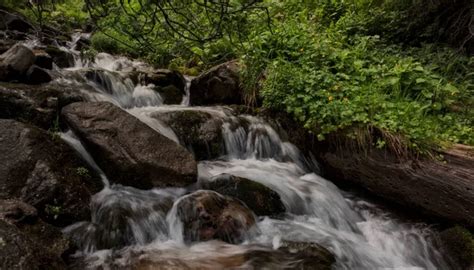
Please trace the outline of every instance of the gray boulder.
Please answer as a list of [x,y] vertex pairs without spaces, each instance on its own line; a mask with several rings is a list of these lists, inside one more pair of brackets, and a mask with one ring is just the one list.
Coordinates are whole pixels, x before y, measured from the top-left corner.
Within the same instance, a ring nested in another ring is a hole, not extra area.
[[17,44],[11,48],[0,56],[0,81],[13,81],[22,79],[22,77],[28,70],[33,64],[35,60],[35,56],[33,52],[28,48],[19,44]]
[[182,144],[192,151],[197,160],[206,160],[216,158],[225,153],[225,146],[223,142],[221,129],[223,122],[222,118],[217,118],[206,112],[195,110],[179,110],[173,111],[161,112],[153,116],[162,121],[170,127],[175,133]]
[[190,92],[190,105],[232,104],[241,104],[243,100],[243,91],[240,85],[240,79],[239,72],[240,68],[237,61],[230,61],[212,68],[208,71],[195,78],[191,81]]
[[[91,195],[100,190],[101,184],[99,179],[76,154],[72,149],[56,136],[33,126],[10,120],[0,119],[0,153],[0,199],[18,199],[27,203],[38,209],[39,216],[46,221],[57,226],[64,226],[86,218],[90,216],[89,204]],[[79,170],[88,170],[88,174],[79,173]]]
[[7,83],[0,83],[0,118],[7,119],[15,119],[18,121],[32,124],[47,130],[53,128],[57,128],[57,116],[61,108],[66,105],[73,102],[82,101],[82,97],[72,89],[66,87],[56,86],[51,84],[43,85],[30,85]]
[[135,73],[135,78],[143,84],[154,84],[155,86],[154,90],[158,92],[163,99],[164,104],[180,104],[182,100],[185,93],[185,87],[186,83],[184,77],[179,72],[166,69],[158,69],[151,71],[140,71]]
[[253,212],[239,201],[227,196],[221,195],[213,191],[204,190],[200,190],[181,198],[176,206],[178,219],[182,222],[184,238],[187,241],[207,241],[213,239],[217,239],[231,243],[239,243],[243,241],[248,231],[256,222]]
[[35,208],[20,201],[12,200],[0,200],[0,264],[3,269],[65,269],[66,265],[61,257],[69,248],[69,242],[57,228],[45,223],[39,219]]
[[183,187],[195,183],[197,176],[197,165],[191,153],[181,146],[157,132],[128,113],[110,103],[104,102],[97,102],[93,103],[73,103],[62,109],[62,116],[67,124],[81,139],[96,161],[112,182],[145,189],[156,187]]

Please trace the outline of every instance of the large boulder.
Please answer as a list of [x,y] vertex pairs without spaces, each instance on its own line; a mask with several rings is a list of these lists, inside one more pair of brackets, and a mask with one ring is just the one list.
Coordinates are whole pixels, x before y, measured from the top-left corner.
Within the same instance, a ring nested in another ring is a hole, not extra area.
[[33,124],[47,130],[57,128],[56,123],[57,117],[61,108],[66,105],[73,102],[81,101],[82,97],[80,96],[71,89],[52,85],[38,85],[38,86],[19,84],[5,83],[0,83],[0,118],[7,119],[15,119],[19,121]]
[[23,76],[33,64],[35,60],[35,56],[33,52],[28,48],[19,44],[17,44],[11,48],[0,56],[0,81],[10,81],[21,80]]
[[196,110],[178,110],[174,111],[166,111],[155,114],[153,116],[168,125],[175,133],[182,144],[192,151],[197,160],[206,160],[216,158],[224,154],[225,152],[225,147],[222,136],[222,129],[221,129],[223,122],[222,118],[216,117],[207,112]]
[[155,85],[154,90],[158,92],[163,99],[164,104],[180,104],[182,100],[185,93],[185,89],[186,83],[184,78],[179,72],[165,69],[160,69],[147,72],[140,72],[138,76],[141,82],[145,84],[151,84]]
[[[91,195],[100,190],[101,186],[99,179],[77,155],[73,150],[56,136],[33,126],[12,120],[0,119],[0,153],[0,199],[10,199],[17,198],[37,208],[41,218],[54,225],[63,226],[86,218],[90,216],[89,204]],[[89,174],[82,174],[77,170],[90,170]]]
[[71,129],[78,135],[104,172],[112,182],[145,189],[156,187],[181,187],[189,185],[195,182],[197,177],[197,165],[191,153],[178,144],[157,132],[128,113],[110,103],[104,102],[94,103],[73,103],[62,109],[62,116]]
[[61,257],[69,248],[69,242],[58,229],[46,223],[39,219],[35,208],[20,201],[12,200],[0,200],[0,264],[3,269],[64,269],[67,267]]
[[219,194],[213,191],[204,190],[200,190],[180,198],[176,206],[176,215],[178,220],[182,223],[183,229],[183,236],[186,241],[205,241],[213,239],[217,239],[231,243],[238,243],[242,242],[250,229],[255,223],[255,217],[251,210],[239,201],[230,197]]
[[248,179],[226,174],[222,174],[214,177],[208,181],[206,181],[203,187],[207,189],[213,190],[221,194],[239,199],[243,202],[258,216],[271,216],[280,214],[285,212],[286,209],[280,198],[279,194],[262,184]]
[[243,91],[240,84],[239,72],[240,68],[237,61],[230,61],[212,68],[208,71],[195,78],[191,81],[190,92],[190,105],[232,104],[241,104],[243,100]]

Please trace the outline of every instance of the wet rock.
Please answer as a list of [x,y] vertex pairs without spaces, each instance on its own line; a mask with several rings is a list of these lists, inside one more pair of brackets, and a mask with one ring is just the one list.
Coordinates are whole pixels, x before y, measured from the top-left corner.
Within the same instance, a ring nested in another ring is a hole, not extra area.
[[36,209],[32,206],[25,203],[21,201],[15,200],[0,200],[0,220],[5,220],[14,225],[19,224],[34,224],[38,218],[38,214]]
[[277,215],[285,212],[286,209],[277,193],[271,189],[261,184],[251,180],[227,174],[222,174],[214,177],[209,181],[204,184],[204,188],[216,191],[221,194],[239,199],[243,202],[258,216],[268,216]]
[[213,116],[209,113],[195,110],[181,110],[177,111],[163,112],[153,116],[164,122],[175,132],[182,144],[192,151],[197,160],[206,160],[216,158],[225,153],[225,146],[223,142],[221,127],[223,123],[222,119]]
[[85,38],[87,37],[82,36],[78,39],[80,40],[77,40],[75,50],[81,51],[82,50],[87,48],[90,47],[91,43],[90,39]]
[[30,84],[40,84],[50,82],[52,79],[51,75],[44,69],[41,68],[35,65],[34,65],[30,67],[26,73],[25,83]]
[[40,217],[49,223],[59,226],[67,225],[80,220],[86,219],[89,215],[89,208],[90,196],[102,187],[99,179],[90,169],[87,175],[79,174],[77,170],[81,168],[86,169],[87,165],[80,159],[72,149],[56,136],[33,126],[12,120],[0,119],[0,153],[0,165],[0,199],[19,199],[35,207],[38,211]]
[[80,96],[71,89],[52,85],[32,85],[16,84],[0,83],[0,118],[7,119],[15,119],[21,122],[30,123],[47,130],[53,128],[57,128],[57,124],[56,120],[60,110],[64,106],[70,103],[83,100]]
[[238,243],[243,241],[250,228],[255,224],[255,218],[251,210],[247,208],[244,204],[237,200],[227,196],[221,195],[213,191],[200,190],[181,198],[177,205],[177,218],[182,222],[184,238],[187,241],[205,241],[213,239],[219,239],[231,243]]
[[27,32],[33,29],[32,25],[20,16],[13,14],[3,10],[0,10],[0,30],[13,30],[21,32]]
[[180,104],[182,100],[185,93],[185,85],[186,83],[184,78],[179,72],[165,69],[160,69],[152,71],[146,72],[141,72],[137,73],[138,79],[144,84],[154,84],[155,86],[154,90],[158,92],[163,99],[165,104]]
[[47,69],[51,70],[53,67],[53,60],[51,56],[44,51],[42,50],[35,50],[34,52],[35,56],[35,60],[34,64],[41,68]]
[[73,66],[74,66],[74,56],[70,53],[60,49],[58,47],[52,46],[48,46],[45,50],[46,53],[50,55],[53,59],[53,61],[58,67],[63,68],[67,68]]
[[69,247],[69,242],[57,228],[45,223],[38,218],[36,209],[30,205],[20,201],[14,200],[0,200],[0,264],[3,269],[63,269],[66,267],[61,257]]
[[457,269],[469,270],[474,269],[474,235],[469,232],[468,230],[458,226],[445,230],[439,234],[442,242],[443,248],[454,262],[453,262],[456,266]]
[[44,248],[51,245],[52,241],[40,243],[35,242],[29,235],[22,233],[17,227],[2,220],[0,220],[0,264],[3,269],[21,270],[26,269],[65,269],[66,266],[59,255],[50,253]]
[[33,64],[35,60],[35,56],[33,52],[28,48],[19,44],[17,44],[11,48],[0,56],[0,81],[11,81],[20,80],[21,78],[28,70]]
[[196,181],[197,165],[191,153],[181,146],[157,132],[128,113],[110,103],[104,102],[94,103],[74,103],[67,106],[62,110],[62,115],[65,121],[71,128],[79,136],[98,164],[113,182],[135,187],[146,189],[154,187],[181,187],[189,185]]
[[12,39],[8,39],[5,37],[0,33],[0,35],[2,38],[0,40],[0,54],[2,54],[7,51],[12,47],[15,45],[16,41]]
[[241,104],[243,92],[240,86],[239,69],[239,64],[235,61],[230,61],[212,68],[208,71],[192,80],[190,88],[190,105],[232,104]]

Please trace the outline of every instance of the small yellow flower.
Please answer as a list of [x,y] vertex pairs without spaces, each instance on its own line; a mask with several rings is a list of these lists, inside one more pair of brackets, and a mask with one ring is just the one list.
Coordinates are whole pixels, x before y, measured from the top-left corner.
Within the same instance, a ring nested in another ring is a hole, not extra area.
[[300,52],[304,52],[304,48],[302,48],[301,47]]
[[328,99],[330,102],[333,100],[333,96],[329,96]]

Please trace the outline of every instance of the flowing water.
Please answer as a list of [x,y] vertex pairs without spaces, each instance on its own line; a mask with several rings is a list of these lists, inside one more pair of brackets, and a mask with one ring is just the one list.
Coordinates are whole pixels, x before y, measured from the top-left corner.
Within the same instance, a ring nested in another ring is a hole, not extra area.
[[[329,181],[318,175],[318,166],[314,159],[303,156],[295,146],[282,140],[278,132],[262,119],[246,115],[237,116],[227,107],[189,107],[189,89],[181,105],[164,105],[158,93],[153,90],[153,85],[134,84],[129,77],[130,72],[139,68],[147,68],[146,64],[104,54],[99,54],[93,63],[80,61],[74,68],[62,71],[63,76],[55,83],[72,85],[81,91],[89,101],[109,101],[122,108],[158,132],[177,142],[179,138],[167,125],[152,116],[164,111],[194,110],[203,111],[223,120],[222,133],[226,151],[219,159],[200,162],[198,166],[198,185],[185,189],[175,188],[144,190],[118,185],[110,185],[108,179],[76,137],[70,131],[62,134],[63,139],[76,149],[81,156],[101,175],[104,182],[104,189],[92,198],[92,220],[75,224],[63,230],[80,243],[80,251],[75,255],[82,263],[77,268],[104,269],[128,268],[138,256],[165,268],[221,269],[229,266],[225,258],[241,255],[252,249],[272,250],[286,240],[317,243],[327,248],[336,256],[335,269],[450,269],[433,242],[433,233],[427,224],[416,224],[400,220],[390,213],[354,194],[342,191]],[[278,218],[264,217],[260,218],[245,242],[238,246],[216,241],[188,244],[183,241],[182,229],[176,219],[176,201],[190,191],[195,190],[215,176],[223,173],[239,176],[256,181],[278,192],[287,210],[284,216]],[[282,268],[286,265],[270,265],[267,269]],[[248,266],[244,260],[240,266],[244,269]],[[244,127],[239,125],[243,120],[249,124]]]

